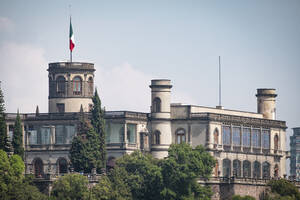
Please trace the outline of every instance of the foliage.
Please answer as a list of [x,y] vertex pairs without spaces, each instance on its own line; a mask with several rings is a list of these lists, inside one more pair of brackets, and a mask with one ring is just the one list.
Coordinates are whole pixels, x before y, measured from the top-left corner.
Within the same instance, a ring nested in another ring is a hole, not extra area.
[[99,135],[100,149],[101,154],[100,159],[102,162],[102,168],[105,168],[106,166],[106,145],[105,141],[106,137],[105,126],[104,113],[105,113],[104,109],[101,108],[101,101],[98,95],[97,89],[96,91],[95,89],[95,93],[92,99],[93,103],[93,106],[91,111],[92,115],[92,119],[91,122],[94,128],[95,132]]
[[204,187],[197,183],[197,177],[203,177],[208,178],[210,175],[215,164],[215,160],[213,158],[202,146],[197,146],[193,151],[192,147],[187,144],[172,144],[169,150],[169,154],[168,158],[162,161],[162,171],[164,186],[164,188],[161,194],[166,199],[209,199],[212,194],[208,187]]
[[7,152],[9,151],[8,146],[7,130],[6,126],[5,117],[5,110],[4,97],[0,84],[0,149],[1,149]]
[[19,113],[19,111],[18,111],[16,119],[14,126],[14,130],[12,142],[13,147],[14,151],[14,154],[16,154],[20,156],[22,158],[24,158],[24,154],[23,139],[23,134],[21,120]]
[[232,198],[232,200],[255,200],[255,198],[251,196],[247,195],[242,197],[243,196],[238,195],[234,195]]
[[73,139],[70,151],[70,159],[73,167],[76,172],[80,172],[82,171],[86,173],[91,173],[92,168],[96,168],[99,172],[100,171],[102,164],[101,160],[99,159],[101,155],[100,148],[99,138],[93,128],[87,120],[82,119],[78,127],[78,134]]
[[108,176],[112,184],[113,193],[112,200],[132,200],[132,194],[129,186],[126,180],[126,178],[128,175],[127,171],[123,168],[119,168],[117,167],[109,173],[109,176]]
[[11,199],[25,200],[29,199],[34,200],[46,199],[46,196],[39,192],[37,188],[31,185],[32,183],[23,176],[25,167],[23,162],[20,156],[15,154],[8,159],[7,153],[0,149],[0,199],[10,200]]
[[91,189],[92,191],[92,199],[99,200],[111,200],[115,196],[113,190],[112,184],[108,177],[104,175],[104,176],[101,177],[98,184],[97,184]]
[[278,179],[280,180],[272,180],[268,183],[269,187],[270,185],[271,191],[266,191],[263,197],[263,200],[300,200],[300,193],[295,185],[287,180],[283,179]]
[[82,175],[78,174],[68,174],[66,175],[61,177],[61,178],[54,182],[53,187],[51,194],[52,199],[63,200],[77,200],[88,199],[89,195],[90,195],[88,187],[88,181],[86,177]]

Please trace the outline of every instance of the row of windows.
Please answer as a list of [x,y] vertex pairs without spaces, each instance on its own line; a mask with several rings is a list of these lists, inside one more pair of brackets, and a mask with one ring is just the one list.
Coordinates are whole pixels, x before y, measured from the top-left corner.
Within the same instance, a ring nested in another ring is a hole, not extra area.
[[[77,76],[72,80],[72,84],[73,94],[76,95],[80,95],[82,92],[82,81],[81,77]],[[56,80],[56,89],[57,93],[65,93],[66,83],[65,77],[61,76],[59,76]],[[91,77],[89,77],[88,82],[88,88],[89,94],[93,94],[93,78]]]
[[[250,146],[258,148],[263,147],[261,148],[269,149],[270,147],[270,130],[266,129],[260,130],[262,129],[250,128],[246,127],[240,128],[242,127],[237,127],[223,126],[222,128],[222,132],[223,144],[226,145],[240,146],[242,145],[245,147],[250,147]],[[274,148],[278,150],[278,135],[275,135],[274,140]],[[214,135],[215,140],[214,143],[218,145],[218,132],[216,129]]]
[[[176,138],[176,142],[175,140],[176,144],[178,144],[185,143],[186,141],[186,134],[184,129],[182,128],[180,128],[175,131],[176,132],[175,136]],[[161,135],[160,131],[156,130],[156,132],[155,130],[152,136],[152,144],[160,144],[160,135]]]
[[[117,123],[106,123],[106,142],[109,143],[123,143],[124,141],[124,128],[125,124]],[[136,143],[136,134],[137,130],[136,128],[136,124],[127,124],[127,132],[126,134],[127,138],[127,142],[132,144]]]
[[[236,159],[231,162],[231,160],[227,159],[223,159],[222,163],[223,165],[223,175],[224,177],[228,177],[232,176],[239,177],[251,178],[251,174],[253,179],[254,178],[270,178],[271,174],[270,173],[270,164],[266,161],[261,164],[260,162],[256,161],[251,164],[251,162],[245,159],[242,163],[241,161]],[[274,167],[274,177],[278,177],[279,175],[279,168],[277,164]],[[218,164],[217,162],[215,169],[215,176],[218,176]]]
[[[35,158],[32,164],[33,164],[33,170],[36,177],[39,178],[43,177],[44,173],[44,166],[43,162],[41,158]],[[57,173],[61,174],[68,173],[68,163],[66,159],[64,158],[59,158],[57,161]]]

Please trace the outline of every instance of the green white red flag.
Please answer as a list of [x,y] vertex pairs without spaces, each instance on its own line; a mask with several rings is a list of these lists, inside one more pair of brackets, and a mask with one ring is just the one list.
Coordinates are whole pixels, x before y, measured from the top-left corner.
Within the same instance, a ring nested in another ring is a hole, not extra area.
[[70,26],[69,39],[70,39],[69,43],[70,41],[69,46],[71,52],[72,52],[75,46],[74,36],[72,27],[71,20],[70,21]]

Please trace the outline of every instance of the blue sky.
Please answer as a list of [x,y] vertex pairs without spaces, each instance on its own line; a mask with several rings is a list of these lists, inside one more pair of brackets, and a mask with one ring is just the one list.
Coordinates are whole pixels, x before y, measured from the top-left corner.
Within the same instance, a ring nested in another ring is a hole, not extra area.
[[278,94],[277,103],[277,119],[288,121],[288,133],[292,134],[290,128],[300,126],[300,109],[299,105],[300,89],[300,1],[296,0],[280,1],[276,0],[242,1],[237,0],[221,1],[130,1],[70,1],[58,0],[46,1],[30,0],[24,1],[0,0],[0,78],[5,96],[7,112],[15,112],[19,108],[21,112],[34,112],[37,104],[42,112],[47,112],[48,91],[47,72],[48,62],[66,61],[69,57],[68,44],[69,20],[69,5],[71,3],[72,21],[76,47],[73,56],[73,61],[94,62],[96,69],[96,84],[104,104],[107,110],[128,110],[148,112],[150,103],[150,80],[154,78],[169,78],[172,82],[172,101],[214,107],[218,104],[218,55],[222,60],[222,103],[224,108],[256,112],[256,88],[276,88]]

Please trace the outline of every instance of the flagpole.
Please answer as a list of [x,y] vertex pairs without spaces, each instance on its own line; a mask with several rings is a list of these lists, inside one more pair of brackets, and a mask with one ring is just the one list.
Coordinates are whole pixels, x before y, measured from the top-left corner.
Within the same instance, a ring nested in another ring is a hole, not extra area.
[[222,103],[221,105],[221,58],[219,55],[219,105],[221,108]]
[[[70,20],[70,27],[71,25],[71,15],[72,17],[71,10],[71,4],[69,4],[69,8]],[[70,61],[72,64],[72,50],[70,47]],[[72,38],[69,38],[69,42],[70,44],[70,39]]]

